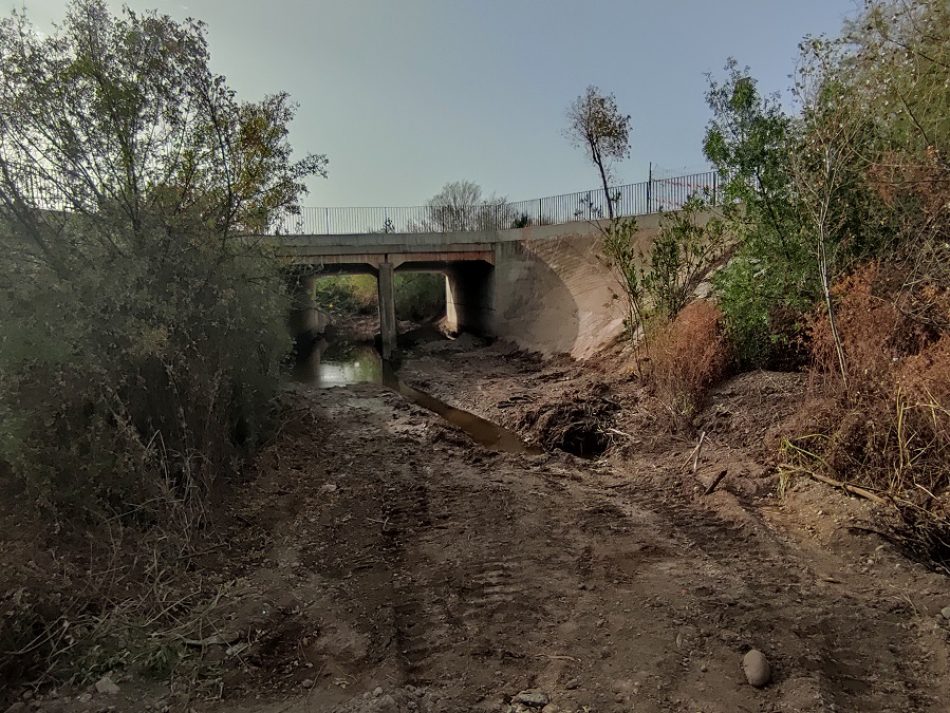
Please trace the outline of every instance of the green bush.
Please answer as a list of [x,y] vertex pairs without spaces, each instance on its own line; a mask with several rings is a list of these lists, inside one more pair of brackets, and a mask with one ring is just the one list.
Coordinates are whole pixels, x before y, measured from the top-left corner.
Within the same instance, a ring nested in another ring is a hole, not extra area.
[[203,520],[215,480],[234,471],[243,450],[257,442],[266,429],[278,383],[279,361],[289,346],[284,324],[288,306],[278,261],[246,234],[260,233],[276,210],[294,210],[304,177],[323,170],[324,157],[310,156],[293,163],[286,137],[295,110],[283,94],[255,103],[238,103],[222,78],[209,72],[204,27],[191,21],[181,24],[156,13],[112,15],[101,0],[75,0],[55,35],[41,35],[22,13],[0,22],[0,48],[6,80],[0,87],[0,251],[0,457],[40,501],[77,524],[106,514],[168,526],[168,532],[186,536]]
[[[445,277],[436,273],[399,273],[395,274],[394,285],[395,312],[399,319],[419,322],[436,318],[445,312]],[[340,275],[320,278],[316,282],[316,301],[321,308],[338,317],[350,314],[376,314],[378,300],[376,279],[368,275]]]
[[[713,113],[704,142],[705,155],[720,171],[726,226],[739,243],[734,261],[717,276],[716,285],[727,331],[743,366],[751,367],[787,363],[791,348],[799,342],[805,316],[819,300],[834,325],[835,300],[829,286],[867,260],[897,260],[912,267],[917,284],[925,280],[946,281],[947,156],[950,151],[950,126],[946,119],[950,6],[943,0],[904,3],[893,0],[872,0],[838,38],[806,38],[793,91],[802,110],[795,115],[785,113],[775,97],[762,97],[753,78],[731,59],[726,66],[727,76],[723,82],[712,81],[706,98]],[[839,353],[840,371],[846,379],[846,354]]]
[[335,316],[350,314],[371,314],[377,311],[377,289],[375,277],[367,275],[334,275],[317,278],[315,298],[318,305]]
[[72,514],[104,508],[120,513],[132,509],[151,518],[150,510],[173,504],[200,507],[217,476],[230,471],[241,448],[254,444],[265,431],[277,385],[279,360],[289,347],[283,323],[287,309],[277,263],[263,254],[229,249],[224,252],[202,240],[179,235],[170,245],[159,242],[128,245],[127,254],[78,269],[67,284],[42,271],[7,294],[0,320],[4,336],[0,343],[0,455],[33,490],[40,501]]
[[681,210],[664,215],[661,220],[659,233],[646,253],[635,244],[639,234],[636,218],[619,218],[611,221],[603,233],[602,249],[605,257],[624,293],[628,306],[628,324],[632,337],[640,327],[647,334],[651,325],[656,326],[672,322],[689,301],[699,285],[725,253],[727,245],[722,219],[715,215],[704,221],[700,213],[710,208],[702,198],[694,196],[688,199]]
[[444,314],[445,310],[445,277],[439,273],[397,273],[395,277],[394,286],[395,310],[397,318],[417,322],[434,319]]

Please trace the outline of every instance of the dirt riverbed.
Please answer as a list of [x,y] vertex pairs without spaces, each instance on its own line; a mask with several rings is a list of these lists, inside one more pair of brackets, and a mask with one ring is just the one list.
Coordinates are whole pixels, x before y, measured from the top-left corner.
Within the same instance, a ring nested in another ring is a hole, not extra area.
[[[618,353],[580,364],[564,359],[544,360],[501,343],[487,345],[467,337],[416,344],[399,372],[404,381],[549,447],[543,455],[494,453],[471,442],[465,434],[381,386],[366,384],[323,390],[297,385],[287,389],[285,426],[227,505],[225,548],[210,555],[204,565],[219,572],[229,603],[204,654],[221,662],[215,685],[187,695],[116,673],[119,692],[49,691],[24,707],[47,711],[162,710],[257,713],[443,711],[682,712],[946,712],[950,696],[950,623],[940,612],[950,604],[950,583],[855,527],[871,517],[866,504],[810,482],[794,481],[782,498],[773,465],[774,440],[799,405],[802,384],[796,375],[760,373],[736,377],[717,389],[694,425],[708,434],[693,472],[696,438],[650,427],[636,380]],[[766,653],[773,681],[762,689],[748,685],[740,663],[750,647]],[[584,453],[583,459],[557,448],[558,443]]]

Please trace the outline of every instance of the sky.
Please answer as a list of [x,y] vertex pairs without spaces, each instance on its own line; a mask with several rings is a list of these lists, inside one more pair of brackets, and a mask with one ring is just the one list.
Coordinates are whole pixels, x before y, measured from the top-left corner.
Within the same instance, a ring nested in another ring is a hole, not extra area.
[[[750,67],[764,92],[786,92],[795,66],[798,42],[807,34],[834,34],[859,7],[856,0],[398,0],[124,0],[133,10],[157,9],[179,19],[193,17],[206,22],[213,70],[226,76],[241,98],[251,100],[284,90],[300,105],[290,136],[296,152],[327,154],[329,178],[313,178],[303,206],[397,206],[422,204],[448,181],[471,180],[487,193],[519,200],[589,189],[598,185],[598,173],[563,135],[566,108],[590,83],[615,94],[620,108],[632,116],[631,157],[616,168],[617,184],[645,180],[650,162],[662,176],[706,170],[701,141],[710,115],[705,103],[706,73],[721,77],[728,56]],[[47,31],[64,16],[64,0],[5,0],[10,9],[25,7],[39,29]],[[108,0],[117,11],[122,0]]]

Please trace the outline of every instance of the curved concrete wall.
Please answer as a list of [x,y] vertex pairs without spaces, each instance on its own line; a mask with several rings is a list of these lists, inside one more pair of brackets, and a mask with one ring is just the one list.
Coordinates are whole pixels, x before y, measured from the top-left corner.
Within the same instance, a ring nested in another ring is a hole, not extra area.
[[[500,232],[505,240],[497,245],[494,276],[493,333],[529,349],[548,354],[565,353],[580,359],[590,357],[623,331],[626,308],[620,287],[613,273],[603,261],[601,235],[597,226],[587,221],[553,226],[535,226]],[[639,219],[638,244],[646,251],[657,233],[659,216],[651,215]]]

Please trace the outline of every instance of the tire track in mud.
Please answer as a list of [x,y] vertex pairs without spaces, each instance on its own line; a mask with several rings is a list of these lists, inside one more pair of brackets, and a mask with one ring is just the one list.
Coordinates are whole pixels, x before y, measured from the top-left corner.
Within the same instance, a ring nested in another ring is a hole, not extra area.
[[[394,580],[396,643],[408,684],[424,685],[448,678],[468,680],[468,696],[474,688],[484,689],[491,682],[490,660],[524,657],[532,642],[542,637],[564,605],[560,601],[555,608],[543,594],[545,584],[569,571],[572,560],[555,525],[542,530],[544,517],[528,492],[491,480],[450,452],[441,476],[415,472],[415,483],[394,495],[387,508],[389,546],[398,575]],[[537,539],[539,531],[545,533],[539,546],[525,550],[524,544]]]
[[[915,652],[921,658],[927,657],[903,613],[862,599],[844,588],[820,587],[814,565],[802,559],[791,546],[756,517],[747,524],[735,523],[689,501],[686,495],[644,483],[624,494],[628,501],[663,518],[671,529],[671,535],[690,549],[713,561],[731,576],[739,575],[747,591],[747,600],[736,601],[709,588],[697,603],[722,628],[740,633],[734,644],[747,645],[784,639],[780,634],[793,631],[796,645],[780,648],[779,677],[806,674],[817,678],[823,702],[838,710],[879,710],[882,702],[887,710],[932,710],[932,703],[916,684],[919,676],[899,652]],[[882,680],[881,672],[891,672],[890,680]]]
[[[391,627],[386,650],[403,683],[445,688],[447,711],[470,711],[481,698],[512,694],[538,681],[578,704],[600,711],[628,710],[605,687],[641,674],[651,687],[636,704],[643,711],[687,711],[686,701],[702,700],[704,684],[721,710],[752,710],[759,694],[733,678],[745,647],[760,644],[775,663],[776,684],[763,711],[938,710],[915,689],[913,668],[900,657],[918,646],[904,616],[871,605],[866,597],[820,583],[814,565],[754,516],[738,522],[703,508],[678,488],[637,481],[635,487],[609,491],[596,485],[607,466],[554,456],[536,460],[493,455],[461,442],[438,440],[437,447],[401,433],[394,441],[365,453],[359,471],[365,471],[382,537],[381,547],[390,579],[385,608]],[[812,679],[821,704],[797,707],[784,703],[784,683],[793,677]],[[697,674],[700,660],[710,660],[717,680]],[[568,695],[562,687],[574,675],[581,675],[582,688]],[[566,654],[576,663],[552,662],[542,654]]]

